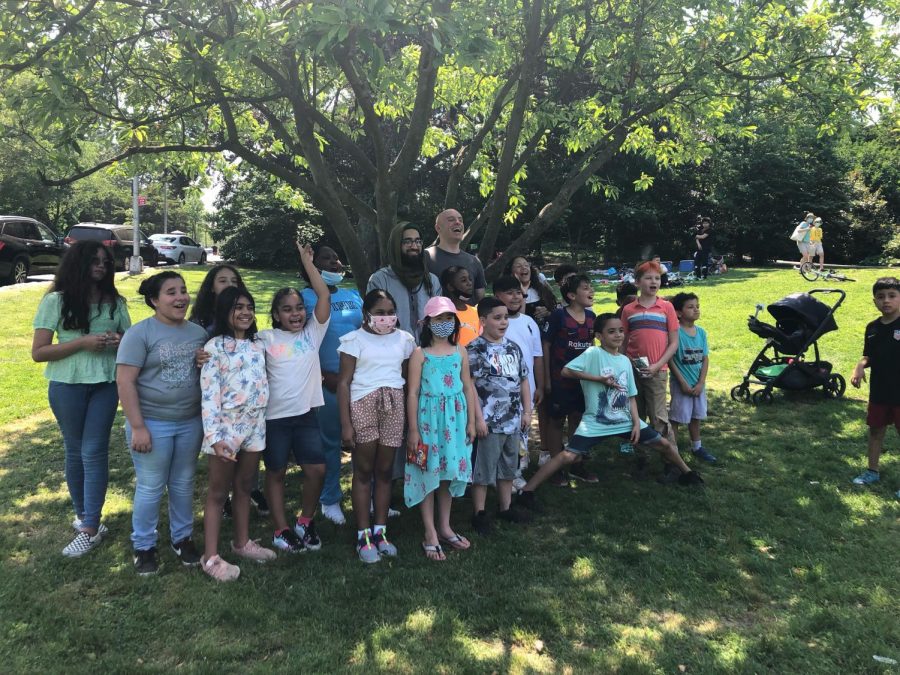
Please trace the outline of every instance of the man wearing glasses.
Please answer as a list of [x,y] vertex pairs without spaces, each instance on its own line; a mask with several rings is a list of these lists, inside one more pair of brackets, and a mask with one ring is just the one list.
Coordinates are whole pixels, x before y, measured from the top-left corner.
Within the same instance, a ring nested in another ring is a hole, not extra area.
[[398,322],[397,327],[412,334],[418,342],[418,322],[424,318],[424,306],[431,297],[440,296],[442,291],[438,278],[427,270],[423,253],[423,242],[421,233],[416,226],[408,223],[400,223],[392,230],[388,247],[388,265],[374,272],[368,281],[367,292],[377,288],[390,292],[396,303]]
[[467,269],[474,283],[474,296],[472,300],[473,304],[484,298],[486,285],[484,271],[481,261],[475,256],[461,250],[461,244],[465,234],[463,219],[460,213],[453,209],[447,209],[438,214],[435,224],[438,240],[437,245],[425,249],[426,262],[430,272],[439,277],[449,266],[457,266]]

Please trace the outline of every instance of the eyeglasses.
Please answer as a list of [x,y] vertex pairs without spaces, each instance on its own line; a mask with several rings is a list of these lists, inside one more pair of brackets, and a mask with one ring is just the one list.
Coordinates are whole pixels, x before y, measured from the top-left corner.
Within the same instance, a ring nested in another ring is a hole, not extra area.
[[420,238],[402,238],[401,241],[401,245],[408,246],[412,245],[416,245],[420,246],[423,244],[423,240]]

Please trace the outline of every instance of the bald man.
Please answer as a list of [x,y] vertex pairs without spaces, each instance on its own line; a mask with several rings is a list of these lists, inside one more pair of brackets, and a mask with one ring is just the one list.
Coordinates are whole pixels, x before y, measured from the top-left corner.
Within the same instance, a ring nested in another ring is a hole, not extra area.
[[458,266],[467,269],[474,282],[474,291],[473,304],[478,302],[484,297],[486,284],[482,263],[477,257],[461,250],[460,246],[465,234],[463,219],[460,213],[454,209],[447,209],[436,215],[435,228],[438,238],[438,244],[425,249],[426,263],[430,272],[440,278],[443,271],[452,266]]

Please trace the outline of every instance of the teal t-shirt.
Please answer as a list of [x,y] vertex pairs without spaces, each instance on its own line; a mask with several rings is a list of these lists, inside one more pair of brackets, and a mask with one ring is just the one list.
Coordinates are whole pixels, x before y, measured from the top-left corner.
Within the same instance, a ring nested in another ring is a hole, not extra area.
[[[580,380],[584,396],[585,410],[580,423],[576,431],[578,435],[592,437],[613,435],[632,431],[633,425],[629,400],[637,394],[631,361],[623,354],[614,355],[597,346],[593,346],[564,366],[570,370],[601,376],[614,375],[622,389],[613,388],[598,382]],[[641,428],[647,426],[645,422],[640,421]]]
[[[101,352],[86,351],[81,350],[63,359],[47,362],[44,375],[48,380],[70,384],[91,384],[115,381],[116,349],[108,348]],[[61,314],[62,304],[62,297],[60,293],[52,292],[45,295],[41,301],[34,319],[33,328],[50,330],[57,335],[57,343],[63,344],[82,337],[85,333],[78,330],[69,330],[64,328]],[[120,299],[110,315],[110,304],[91,305],[90,314],[89,334],[102,334],[107,332],[124,333],[131,325],[129,314],[124,301]]]
[[700,376],[704,358],[709,354],[707,339],[705,331],[702,327],[695,326],[696,334],[692,336],[685,332],[684,328],[679,327],[679,346],[672,359],[672,364],[692,388],[698,383]]

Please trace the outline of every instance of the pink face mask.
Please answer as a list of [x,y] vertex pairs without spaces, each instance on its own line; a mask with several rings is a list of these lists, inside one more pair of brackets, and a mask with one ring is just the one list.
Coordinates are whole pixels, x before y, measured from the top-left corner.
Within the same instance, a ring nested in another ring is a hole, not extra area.
[[396,327],[397,319],[397,315],[369,316],[368,326],[377,334],[383,335],[388,333]]

